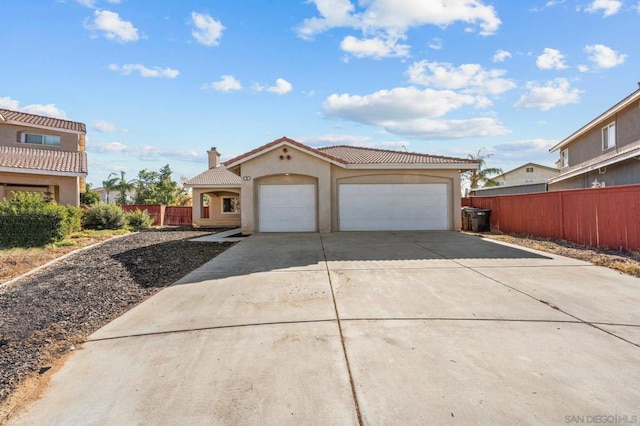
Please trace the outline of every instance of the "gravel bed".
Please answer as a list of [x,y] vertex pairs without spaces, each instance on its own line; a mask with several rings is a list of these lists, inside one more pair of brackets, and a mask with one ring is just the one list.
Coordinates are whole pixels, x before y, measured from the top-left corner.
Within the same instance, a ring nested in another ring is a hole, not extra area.
[[39,272],[0,289],[0,406],[27,377],[44,373],[54,362],[93,332],[166,286],[172,283],[229,248],[233,243],[192,242],[186,240],[210,234],[216,230],[154,229],[113,239],[75,254]]

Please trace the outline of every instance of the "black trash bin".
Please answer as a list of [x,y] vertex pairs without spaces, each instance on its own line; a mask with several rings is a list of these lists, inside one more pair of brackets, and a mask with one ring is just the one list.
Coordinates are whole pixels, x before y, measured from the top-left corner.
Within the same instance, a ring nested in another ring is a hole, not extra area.
[[464,207],[462,213],[462,229],[467,231],[478,232],[486,232],[490,231],[490,219],[491,209],[487,209]]

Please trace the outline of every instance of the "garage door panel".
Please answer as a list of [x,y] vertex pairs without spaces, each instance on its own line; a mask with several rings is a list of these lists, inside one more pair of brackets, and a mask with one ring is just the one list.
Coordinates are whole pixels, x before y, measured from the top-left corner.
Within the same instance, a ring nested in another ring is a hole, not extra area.
[[346,231],[373,230],[445,230],[449,228],[447,184],[340,184],[339,189],[339,222],[340,230]]
[[260,232],[311,232],[316,231],[316,218],[315,185],[261,185],[259,193],[259,226]]

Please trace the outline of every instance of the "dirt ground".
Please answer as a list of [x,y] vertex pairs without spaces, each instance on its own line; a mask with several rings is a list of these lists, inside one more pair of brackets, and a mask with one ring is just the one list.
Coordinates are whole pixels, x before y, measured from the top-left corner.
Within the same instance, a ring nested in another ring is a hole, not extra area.
[[485,234],[479,234],[484,237],[543,251],[589,262],[599,266],[604,266],[635,277],[640,277],[640,252],[625,252],[597,249],[580,245],[565,241],[559,241],[520,235],[510,235],[495,233],[489,233]]

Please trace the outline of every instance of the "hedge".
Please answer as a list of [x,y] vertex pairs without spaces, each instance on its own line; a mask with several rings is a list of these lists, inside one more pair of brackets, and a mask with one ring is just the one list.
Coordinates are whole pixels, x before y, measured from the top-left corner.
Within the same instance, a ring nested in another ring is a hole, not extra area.
[[0,245],[6,247],[27,247],[42,246],[54,242],[62,240],[72,232],[80,230],[81,224],[82,210],[77,207],[60,205],[54,202],[45,201],[41,195],[33,193],[16,193],[13,198],[0,203]]

